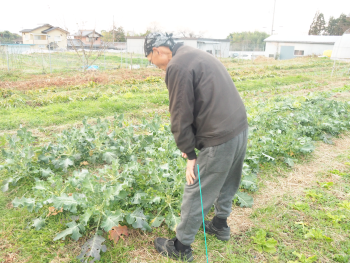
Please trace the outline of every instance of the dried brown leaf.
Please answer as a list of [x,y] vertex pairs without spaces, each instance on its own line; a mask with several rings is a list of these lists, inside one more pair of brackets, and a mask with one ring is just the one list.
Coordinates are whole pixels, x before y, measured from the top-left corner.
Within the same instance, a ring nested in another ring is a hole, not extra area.
[[56,215],[59,213],[63,212],[63,208],[62,208],[59,210],[57,210],[53,207],[49,207],[49,212],[47,216],[47,217],[51,216]]
[[120,238],[124,239],[125,238],[121,235],[128,236],[128,231],[127,226],[114,226],[109,232],[109,237],[108,235],[109,240],[113,240],[116,245]]

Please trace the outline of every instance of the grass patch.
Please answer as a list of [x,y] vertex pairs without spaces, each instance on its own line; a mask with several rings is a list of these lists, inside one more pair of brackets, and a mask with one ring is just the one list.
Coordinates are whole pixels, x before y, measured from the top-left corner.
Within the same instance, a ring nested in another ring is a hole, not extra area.
[[128,93],[104,99],[81,101],[77,101],[69,103],[59,103],[41,107],[29,107],[9,109],[0,109],[0,115],[4,117],[0,119],[0,130],[18,129],[21,124],[27,127],[47,126],[52,125],[68,124],[82,120],[85,116],[90,117],[102,117],[114,115],[114,113],[135,113],[141,110],[153,109],[158,106],[168,105],[168,95],[163,91],[146,94]]
[[304,82],[309,80],[312,78],[304,76],[298,75],[296,76],[288,76],[282,77],[266,78],[261,80],[259,79],[251,80],[247,80],[240,82],[236,82],[235,84],[238,90],[241,91],[247,91],[258,90],[262,88],[263,87],[267,87],[274,86],[272,87],[289,85]]

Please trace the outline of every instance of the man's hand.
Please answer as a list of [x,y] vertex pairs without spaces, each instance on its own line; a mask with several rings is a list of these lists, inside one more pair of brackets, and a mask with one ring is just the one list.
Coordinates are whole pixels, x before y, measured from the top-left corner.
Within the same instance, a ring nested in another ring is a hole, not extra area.
[[192,159],[194,160],[187,160],[187,164],[186,175],[187,184],[189,185],[193,184],[195,179],[196,179],[196,177],[194,173],[195,166],[196,160],[197,159]]
[[[186,178],[188,185],[194,184],[193,183],[196,178],[194,171],[195,167],[196,159],[192,159],[194,160],[187,160],[186,177]],[[187,159],[188,158],[186,153],[182,153],[182,157]]]

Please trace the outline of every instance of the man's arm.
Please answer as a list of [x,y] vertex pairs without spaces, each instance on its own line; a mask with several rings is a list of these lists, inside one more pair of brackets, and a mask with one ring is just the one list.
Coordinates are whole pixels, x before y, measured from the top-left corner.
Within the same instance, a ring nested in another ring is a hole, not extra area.
[[169,109],[171,116],[171,129],[178,147],[182,152],[186,154],[189,160],[192,160],[197,158],[195,151],[195,136],[193,133],[192,126],[194,118],[193,113],[195,100],[194,95],[192,74],[186,70],[175,64],[170,66],[167,70],[166,77],[166,81],[169,92]]

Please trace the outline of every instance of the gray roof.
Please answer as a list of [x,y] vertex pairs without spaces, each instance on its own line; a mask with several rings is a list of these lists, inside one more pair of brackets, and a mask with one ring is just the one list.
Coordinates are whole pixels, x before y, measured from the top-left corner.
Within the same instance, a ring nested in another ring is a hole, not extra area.
[[25,33],[30,32],[43,27],[45,26],[52,27],[50,24],[45,24],[43,25],[42,25],[38,27],[31,29],[26,29],[19,31]]
[[67,33],[68,34],[69,32],[59,27],[54,27],[49,24],[46,24],[42,25],[33,29],[24,29],[19,32],[26,33],[31,32],[37,29],[44,27],[49,27],[49,28],[42,31],[41,32],[41,33],[46,34],[51,31],[56,29]]
[[69,33],[69,32],[59,27],[53,27],[49,28],[41,32],[45,34],[51,31],[56,29],[62,31],[67,32],[65,33]]
[[78,32],[72,35],[75,36],[81,36],[83,37],[88,35],[94,32],[94,33],[99,35],[101,36],[103,36],[96,31],[92,30],[78,30]]
[[70,46],[74,46],[78,48],[80,47],[87,46],[79,39],[67,39],[67,45]]
[[273,35],[271,36],[270,36],[263,41],[268,42],[274,42],[295,43],[301,43],[322,44],[334,44],[335,42],[341,38],[341,36],[328,36],[308,35],[294,35],[296,36],[290,35]]

